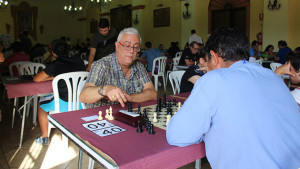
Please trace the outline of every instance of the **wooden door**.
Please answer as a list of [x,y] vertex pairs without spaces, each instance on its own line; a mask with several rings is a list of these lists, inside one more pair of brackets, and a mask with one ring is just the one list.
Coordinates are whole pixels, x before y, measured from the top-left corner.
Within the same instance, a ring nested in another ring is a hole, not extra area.
[[131,5],[126,5],[128,6],[117,7],[119,8],[114,8],[110,10],[110,14],[111,26],[117,29],[118,33],[119,32],[125,28],[130,27],[132,27],[132,13],[131,8],[130,10]]

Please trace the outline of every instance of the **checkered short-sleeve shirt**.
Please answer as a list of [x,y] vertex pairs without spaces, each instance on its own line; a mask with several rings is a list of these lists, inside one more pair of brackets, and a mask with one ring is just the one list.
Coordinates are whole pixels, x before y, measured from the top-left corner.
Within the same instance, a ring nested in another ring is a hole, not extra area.
[[[143,87],[146,83],[151,82],[151,80],[146,70],[143,65],[139,62],[134,62],[131,66],[131,70],[130,75],[128,80],[125,75],[125,74],[122,70],[120,65],[116,57],[116,53],[113,53],[97,61],[93,62],[91,69],[87,78],[87,83],[91,83],[97,86],[112,85],[120,87],[124,91],[128,94],[140,93],[143,89]],[[93,104],[87,104],[87,108],[90,108],[102,106],[115,104],[119,102],[109,102],[104,98],[99,101]]]

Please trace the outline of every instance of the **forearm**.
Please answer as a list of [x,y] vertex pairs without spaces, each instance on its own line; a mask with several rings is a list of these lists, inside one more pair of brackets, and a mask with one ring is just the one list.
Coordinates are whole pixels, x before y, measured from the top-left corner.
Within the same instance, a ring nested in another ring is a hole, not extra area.
[[95,86],[86,86],[88,87],[84,87],[84,88],[80,94],[79,98],[82,103],[85,103],[90,104],[95,103],[102,99],[105,96],[100,96],[102,95],[98,94],[99,87]]
[[138,102],[136,103],[144,102],[152,100],[155,100],[157,97],[157,93],[155,89],[146,89],[142,91],[143,92],[132,94],[130,95],[130,99],[127,101],[132,102]]

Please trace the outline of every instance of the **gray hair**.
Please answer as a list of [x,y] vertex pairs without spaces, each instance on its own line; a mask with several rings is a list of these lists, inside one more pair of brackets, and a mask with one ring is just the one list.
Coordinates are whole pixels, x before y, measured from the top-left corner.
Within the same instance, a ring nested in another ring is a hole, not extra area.
[[118,36],[117,40],[119,43],[124,33],[138,35],[138,36],[140,40],[140,45],[142,42],[142,40],[140,35],[137,29],[136,29],[132,27],[128,27],[130,28],[126,28],[121,31]]

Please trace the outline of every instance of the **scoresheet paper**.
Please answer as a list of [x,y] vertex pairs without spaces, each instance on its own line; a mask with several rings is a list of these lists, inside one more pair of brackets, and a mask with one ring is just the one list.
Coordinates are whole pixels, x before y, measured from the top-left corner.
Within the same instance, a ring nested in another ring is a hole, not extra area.
[[124,129],[111,123],[106,120],[102,120],[100,121],[96,121],[82,124],[85,128],[91,131],[97,135],[101,137],[103,137],[119,133],[127,130],[125,129]]

